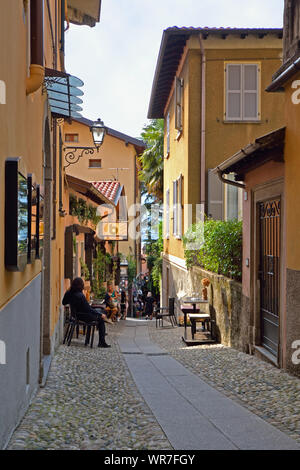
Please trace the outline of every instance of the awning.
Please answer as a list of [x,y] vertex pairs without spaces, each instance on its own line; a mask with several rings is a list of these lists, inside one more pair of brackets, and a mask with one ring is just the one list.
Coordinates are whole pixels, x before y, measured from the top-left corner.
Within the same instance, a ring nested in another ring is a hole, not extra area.
[[79,25],[88,25],[86,26],[94,27],[96,23],[100,21],[101,0],[67,0],[67,9],[68,19],[71,23]]
[[248,145],[216,167],[213,171],[214,174],[224,174],[235,173],[235,181],[244,181],[245,175],[248,172],[261,166],[271,160],[280,162],[284,161],[285,126],[256,139],[255,142]]
[[84,85],[83,81],[80,79],[67,73],[47,68],[45,70],[45,85],[47,90],[51,112],[55,117],[72,118],[80,118],[83,116],[78,112],[82,111],[82,107],[80,106],[83,102],[80,96],[83,96],[84,92],[78,88]]

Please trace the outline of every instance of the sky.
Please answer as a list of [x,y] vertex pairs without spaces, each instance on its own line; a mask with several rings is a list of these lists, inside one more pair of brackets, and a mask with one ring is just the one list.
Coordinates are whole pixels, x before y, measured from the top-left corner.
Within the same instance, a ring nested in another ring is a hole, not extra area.
[[107,126],[133,137],[140,137],[142,129],[148,122],[147,115],[153,79],[163,30],[172,26],[185,27],[261,27],[265,28],[282,27],[284,0],[102,0],[102,5],[100,21],[94,28],[71,25],[66,34],[66,71],[84,80],[83,110],[81,115],[95,121],[99,116]]

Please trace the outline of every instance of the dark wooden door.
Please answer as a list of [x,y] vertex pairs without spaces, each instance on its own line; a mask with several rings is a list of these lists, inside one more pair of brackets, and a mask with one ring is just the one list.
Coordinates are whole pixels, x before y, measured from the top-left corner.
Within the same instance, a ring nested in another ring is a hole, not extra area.
[[261,344],[278,359],[279,333],[280,303],[280,262],[281,240],[281,202],[279,197],[265,202],[259,203],[260,229],[260,266],[259,270],[260,280],[260,309],[261,331]]

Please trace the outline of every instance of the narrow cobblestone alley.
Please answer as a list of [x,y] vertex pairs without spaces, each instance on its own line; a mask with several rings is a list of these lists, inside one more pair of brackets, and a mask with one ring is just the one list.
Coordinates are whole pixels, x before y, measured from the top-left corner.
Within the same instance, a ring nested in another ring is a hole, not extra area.
[[[40,389],[21,424],[12,436],[8,449],[24,449],[133,450],[138,449],[153,450],[184,449],[191,448],[199,449],[208,447],[197,447],[199,441],[191,442],[189,448],[184,439],[184,427],[189,426],[200,441],[203,434],[210,438],[210,449],[239,448],[255,448],[256,431],[267,439],[261,443],[261,448],[297,449],[300,442],[300,423],[299,380],[257,359],[221,345],[185,347],[181,340],[181,328],[171,328],[155,329],[155,322],[135,322],[130,319],[108,327],[108,340],[113,346],[109,350],[84,348],[82,340],[74,339],[70,347],[61,346],[54,358],[45,388]],[[177,407],[181,430],[172,427],[175,418],[169,416],[165,400],[156,400],[164,386],[170,387],[174,406]],[[212,402],[202,411],[200,397],[201,392],[205,397],[208,392]],[[222,412],[230,406],[233,420],[227,425]],[[190,423],[189,413],[199,414],[198,422]],[[215,410],[221,410],[221,415],[209,415],[211,404]],[[244,437],[236,436],[241,425],[243,431]],[[177,402],[182,399],[182,406]]]

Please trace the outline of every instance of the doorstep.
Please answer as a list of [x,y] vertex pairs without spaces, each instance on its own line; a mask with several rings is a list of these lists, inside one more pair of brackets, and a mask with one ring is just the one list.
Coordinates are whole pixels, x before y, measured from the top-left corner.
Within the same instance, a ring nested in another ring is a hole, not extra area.
[[278,359],[266,349],[261,346],[254,345],[255,355],[259,358],[266,361],[279,368]]

